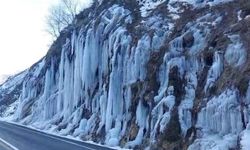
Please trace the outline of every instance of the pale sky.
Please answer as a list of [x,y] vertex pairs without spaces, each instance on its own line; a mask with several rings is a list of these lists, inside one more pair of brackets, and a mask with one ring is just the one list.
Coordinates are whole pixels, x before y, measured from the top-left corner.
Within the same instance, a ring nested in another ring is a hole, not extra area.
[[[50,36],[45,32],[46,27],[46,23],[45,18],[48,13],[48,9],[58,1],[56,0],[1,0],[0,3],[0,76],[4,74],[13,74],[23,70],[29,67],[36,62],[45,55],[49,47],[48,46],[51,42]],[[87,1],[89,0],[82,0]]]
[[1,0],[0,3],[0,75],[5,74],[12,74],[25,69],[29,67],[45,55],[48,49],[48,46],[50,42],[50,37],[45,31],[45,16],[47,15],[48,9],[56,0]]

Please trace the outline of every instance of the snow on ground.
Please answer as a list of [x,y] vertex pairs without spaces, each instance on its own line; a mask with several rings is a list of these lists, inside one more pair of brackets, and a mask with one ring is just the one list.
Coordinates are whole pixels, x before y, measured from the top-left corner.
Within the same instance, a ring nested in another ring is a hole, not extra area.
[[225,3],[232,1],[234,0],[211,0],[213,1],[209,0],[170,0],[170,3],[180,2],[187,3],[194,6],[195,7],[203,7],[208,4],[208,5],[213,6]]
[[181,9],[180,4],[184,5],[182,6],[191,5],[195,10],[195,8],[199,8],[203,7],[207,5],[212,6],[210,7],[217,5],[232,1],[233,0],[215,0],[211,1],[207,0],[169,0],[168,5],[169,16],[174,20],[181,18],[179,14],[185,12],[183,11],[185,10]]
[[141,4],[140,12],[141,10],[141,16],[143,17],[147,17],[150,12],[158,6],[166,1],[167,0],[138,0],[139,4],[140,6]]
[[[212,0],[214,1],[208,0],[169,0],[168,3],[168,9],[170,13],[170,16],[174,19],[178,19],[179,17],[178,13],[181,13],[182,11],[179,7],[174,4],[178,3],[182,3],[191,5],[195,8],[203,7],[207,5],[212,6],[218,5],[221,4],[232,1],[233,0]],[[138,0],[138,1],[141,6],[140,10],[141,12],[141,16],[143,17],[147,17],[149,14],[151,12],[161,4],[162,4],[167,1],[165,0]]]

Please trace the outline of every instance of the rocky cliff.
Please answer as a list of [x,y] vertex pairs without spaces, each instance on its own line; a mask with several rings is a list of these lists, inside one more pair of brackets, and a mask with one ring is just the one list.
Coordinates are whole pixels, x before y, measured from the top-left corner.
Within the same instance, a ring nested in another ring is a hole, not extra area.
[[246,0],[133,0],[99,0],[75,17],[75,21],[65,29],[51,47],[45,57],[28,69],[21,73],[8,79],[0,88],[1,117],[6,119],[32,126],[45,131],[50,131],[63,135],[70,135],[85,140],[90,140],[107,145],[138,149],[195,150],[249,150],[250,132],[250,52],[250,2]]

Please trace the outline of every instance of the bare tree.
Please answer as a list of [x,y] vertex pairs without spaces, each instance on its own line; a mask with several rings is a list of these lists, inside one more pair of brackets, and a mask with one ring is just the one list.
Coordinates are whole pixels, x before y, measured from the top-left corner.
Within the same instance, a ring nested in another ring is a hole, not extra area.
[[80,0],[60,0],[60,1],[58,4],[51,7],[50,10],[49,14],[46,19],[47,23],[47,27],[46,31],[50,34],[51,34],[54,39],[55,39],[59,36],[61,31],[70,24],[71,24],[75,16],[82,8],[83,7]]
[[70,16],[71,14],[71,18],[74,18],[76,14],[77,14],[80,8],[80,4],[81,5],[79,0],[61,0],[65,8],[65,10]]

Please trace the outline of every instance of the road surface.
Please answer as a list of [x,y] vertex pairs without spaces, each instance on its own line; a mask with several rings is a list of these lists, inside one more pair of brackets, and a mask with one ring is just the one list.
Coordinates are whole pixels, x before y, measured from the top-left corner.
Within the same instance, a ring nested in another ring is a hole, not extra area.
[[[37,131],[32,129],[17,125],[5,122],[0,121],[0,150],[14,150],[14,148],[10,148],[10,146],[6,145],[9,143],[10,145],[15,147],[19,150],[112,150],[112,149],[95,145],[78,141],[73,140],[56,136]],[[4,142],[4,141],[8,143],[4,143]]]

